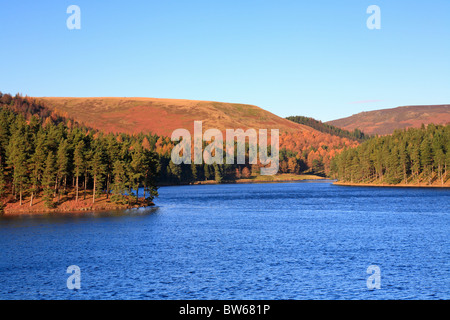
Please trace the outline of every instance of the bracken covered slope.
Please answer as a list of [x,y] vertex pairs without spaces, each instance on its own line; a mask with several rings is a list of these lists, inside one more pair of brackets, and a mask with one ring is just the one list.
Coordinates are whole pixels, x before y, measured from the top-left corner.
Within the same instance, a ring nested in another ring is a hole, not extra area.
[[258,107],[250,105],[205,101],[148,98],[110,98],[37,98],[57,115],[73,119],[90,127],[106,132],[135,134],[133,133],[151,133],[161,136],[156,145],[158,154],[167,154],[171,149],[170,136],[175,129],[183,128],[189,130],[193,134],[194,121],[203,121],[203,131],[210,128],[216,128],[223,132],[227,129],[279,129],[280,135],[280,150],[285,150],[280,157],[280,173],[297,173],[309,170],[315,173],[325,174],[329,173],[329,165],[332,157],[347,147],[353,147],[359,144],[357,141],[321,132],[308,126],[284,119]]
[[58,114],[65,115],[89,126],[107,132],[123,132],[128,133],[149,132],[164,136],[170,136],[174,129],[183,128],[193,132],[193,121],[203,121],[203,129],[216,128],[222,131],[226,129],[248,128],[261,129],[278,129],[282,132],[303,131],[316,131],[309,127],[286,120],[258,107],[251,105],[205,101],[147,98],[68,98],[46,97],[38,99],[45,101],[47,107],[56,110]]
[[400,129],[412,127],[419,128],[422,124],[426,125],[430,123],[446,125],[445,124],[450,123],[450,105],[425,105],[421,106],[409,106],[358,113],[349,117],[335,120],[326,123],[346,130],[352,131],[357,128],[366,134],[373,135],[377,134],[380,135],[392,134],[395,129]]

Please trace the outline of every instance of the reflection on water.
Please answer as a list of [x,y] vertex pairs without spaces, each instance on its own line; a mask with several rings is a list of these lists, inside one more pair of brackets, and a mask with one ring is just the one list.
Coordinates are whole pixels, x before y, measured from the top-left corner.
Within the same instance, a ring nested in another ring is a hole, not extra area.
[[12,215],[0,216],[0,222],[5,223],[9,222],[11,223],[16,222],[22,220],[35,220],[40,221],[47,220],[51,222],[76,220],[77,219],[105,218],[112,217],[137,216],[143,216],[158,213],[159,207],[157,206],[151,206],[153,207],[133,208],[122,210],[110,210],[88,211],[69,211],[45,213],[30,214]]

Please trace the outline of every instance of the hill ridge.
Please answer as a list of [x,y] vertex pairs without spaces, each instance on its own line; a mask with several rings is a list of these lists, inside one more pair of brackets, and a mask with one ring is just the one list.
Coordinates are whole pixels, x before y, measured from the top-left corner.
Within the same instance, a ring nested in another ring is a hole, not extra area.
[[427,125],[431,123],[438,124],[446,124],[450,122],[450,104],[441,104],[437,105],[414,105],[360,112],[351,116],[326,122],[326,124],[332,125],[346,130],[351,131],[358,129],[369,135],[382,135],[391,134],[397,129],[403,129],[411,127],[419,127],[423,124]]
[[300,130],[305,131],[314,131],[316,130],[307,126],[291,122],[257,106],[248,104],[219,102],[215,101],[155,98],[133,97],[127,98],[113,97],[36,97],[45,103],[48,108],[65,114],[65,115],[89,126],[109,132],[124,132],[128,133],[149,132],[164,136],[170,136],[173,130],[180,128],[192,130],[194,121],[203,121],[204,129],[211,128],[216,128],[220,130],[239,128],[246,129],[250,128],[261,129],[279,129],[287,132]]

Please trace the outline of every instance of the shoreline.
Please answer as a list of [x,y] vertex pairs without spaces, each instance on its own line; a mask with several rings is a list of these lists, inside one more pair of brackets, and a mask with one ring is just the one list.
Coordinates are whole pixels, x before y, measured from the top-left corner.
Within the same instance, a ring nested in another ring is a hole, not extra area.
[[137,203],[131,204],[121,204],[112,202],[104,196],[101,197],[97,198],[95,203],[93,203],[91,198],[79,199],[78,202],[70,198],[62,202],[54,208],[48,208],[45,206],[42,198],[35,198],[33,202],[33,206],[29,207],[29,199],[25,199],[21,205],[17,202],[11,202],[7,203],[2,214],[0,212],[0,217],[6,217],[21,216],[54,214],[67,213],[102,212],[110,210],[111,211],[134,209],[152,207],[156,205],[152,202],[145,202],[140,198]]
[[[63,197],[62,202],[55,208],[49,208],[45,207],[44,202],[42,198],[35,198],[32,207],[29,206],[29,198],[24,199],[21,207],[18,202],[8,202],[5,207],[3,213],[0,213],[0,217],[26,216],[29,215],[39,215],[65,213],[103,212],[108,210],[112,211],[134,209],[154,207],[154,202],[149,203],[139,199],[138,203],[132,204],[119,204],[112,202],[103,195],[97,198],[95,203],[92,203],[91,194],[91,190],[88,190],[88,197],[84,199],[79,198],[78,202],[74,200],[73,192]],[[276,183],[289,183],[303,181],[333,181],[331,179],[314,175],[305,175],[281,174],[276,176],[263,176],[267,178],[261,178],[261,176],[253,176],[253,178],[233,180],[234,181],[223,181],[219,183],[214,180],[202,181],[198,181],[191,183],[167,184],[161,184],[157,187],[196,185],[240,184]]]
[[158,187],[177,186],[200,185],[207,185],[230,184],[246,184],[269,183],[285,183],[303,181],[313,181],[317,180],[320,181],[325,180],[334,181],[335,179],[328,178],[315,175],[311,174],[307,175],[282,174],[275,176],[265,176],[270,178],[261,178],[261,176],[254,176],[254,178],[250,178],[233,180],[224,180],[220,183],[213,180],[199,181],[173,184],[167,183],[163,184],[159,184]]
[[450,188],[450,184],[439,185],[417,184],[388,184],[366,183],[359,183],[341,182],[337,181],[332,184],[335,185],[339,186],[358,187],[380,187],[401,188]]
[[135,205],[137,206],[116,206],[96,208],[92,208],[84,207],[86,208],[65,210],[59,208],[44,210],[25,210],[7,211],[0,215],[0,219],[3,217],[8,218],[12,217],[31,216],[39,216],[50,215],[55,214],[55,216],[59,214],[65,215],[66,214],[72,214],[74,215],[86,213],[100,213],[110,211],[118,211],[138,209],[153,208],[155,207],[155,203],[150,205],[142,206]]
[[152,208],[156,205],[154,203],[145,206],[139,205],[134,205],[126,206],[114,205],[102,207],[84,207],[77,209],[64,209],[58,208],[42,210],[38,209],[34,210],[28,210],[24,209],[20,210],[13,210],[15,211],[8,210],[1,214],[0,213],[0,217],[13,217],[28,216],[41,215],[62,214],[66,214],[95,213],[99,213],[107,211],[113,211],[126,210],[137,209]]

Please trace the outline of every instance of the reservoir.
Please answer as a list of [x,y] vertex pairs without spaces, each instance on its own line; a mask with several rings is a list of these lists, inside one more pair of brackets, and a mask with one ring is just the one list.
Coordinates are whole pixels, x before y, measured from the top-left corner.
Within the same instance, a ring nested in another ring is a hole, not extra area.
[[[110,212],[48,215],[0,218],[0,299],[328,299],[450,299],[450,190],[442,188],[401,188],[345,187],[322,181],[314,182],[177,186],[160,188],[155,208]],[[80,290],[68,290],[67,279],[72,275],[65,272],[72,264],[79,267],[81,273]],[[368,290],[368,266],[379,266],[381,283],[380,289]]]

